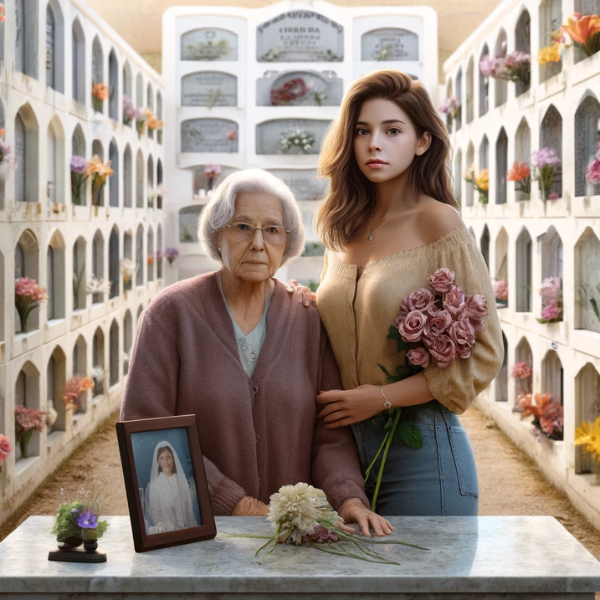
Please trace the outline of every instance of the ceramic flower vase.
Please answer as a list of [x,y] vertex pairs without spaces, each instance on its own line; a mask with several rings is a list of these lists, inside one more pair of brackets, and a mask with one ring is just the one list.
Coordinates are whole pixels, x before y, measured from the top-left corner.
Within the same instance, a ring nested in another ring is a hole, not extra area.
[[21,458],[27,458],[27,449],[33,433],[33,429],[29,429],[31,430],[26,431],[22,434],[20,438],[19,443],[21,454]]
[[52,428],[57,420],[58,414],[53,405],[53,401],[49,399],[48,404],[46,418],[46,422],[49,429],[53,429]]

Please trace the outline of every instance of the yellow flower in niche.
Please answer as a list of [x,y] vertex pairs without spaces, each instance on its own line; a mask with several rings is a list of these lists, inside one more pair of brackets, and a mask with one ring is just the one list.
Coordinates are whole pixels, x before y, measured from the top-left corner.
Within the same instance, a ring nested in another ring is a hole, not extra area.
[[596,461],[600,463],[600,416],[594,421],[593,425],[588,422],[583,422],[580,427],[576,428],[575,437],[575,445],[580,446],[584,446],[583,452],[595,455]]
[[489,186],[489,174],[488,169],[481,169],[477,175],[475,181],[477,186],[483,190],[488,192]]
[[537,60],[540,65],[545,65],[549,63],[557,63],[561,61],[560,44],[553,44],[549,46],[541,49],[540,48],[538,55]]

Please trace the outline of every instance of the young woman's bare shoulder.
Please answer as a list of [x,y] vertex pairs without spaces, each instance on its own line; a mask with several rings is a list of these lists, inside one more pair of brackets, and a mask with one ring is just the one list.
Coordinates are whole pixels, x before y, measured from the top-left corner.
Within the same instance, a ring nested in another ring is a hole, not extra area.
[[424,197],[423,206],[416,224],[422,237],[427,240],[426,243],[431,243],[456,229],[467,229],[460,214],[456,209],[449,205],[428,197]]

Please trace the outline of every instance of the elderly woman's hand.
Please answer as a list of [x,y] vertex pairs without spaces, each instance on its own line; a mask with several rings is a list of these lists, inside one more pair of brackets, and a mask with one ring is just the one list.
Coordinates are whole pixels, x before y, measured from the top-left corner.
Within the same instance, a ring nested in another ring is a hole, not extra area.
[[[380,537],[391,534],[394,528],[385,518],[377,514],[366,508],[358,498],[349,498],[342,503],[336,512],[347,522],[355,522],[360,526],[361,532],[364,536],[371,536],[369,529],[372,528],[376,535]],[[350,533],[355,533],[354,529],[338,522],[340,528]]]
[[293,279],[287,282],[286,287],[287,291],[291,293],[298,293],[298,302],[302,302],[305,306],[309,306],[311,302],[316,300],[316,294],[311,291],[311,289],[303,285],[299,284],[296,280]]
[[269,511],[269,507],[260,501],[250,496],[244,496],[237,503],[232,512],[232,516],[267,516]]

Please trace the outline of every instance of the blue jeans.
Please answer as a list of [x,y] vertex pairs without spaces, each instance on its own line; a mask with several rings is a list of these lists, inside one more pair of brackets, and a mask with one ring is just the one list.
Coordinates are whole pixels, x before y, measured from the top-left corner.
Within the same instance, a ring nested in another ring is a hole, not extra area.
[[[456,415],[445,408],[437,400],[406,409],[420,432],[423,440],[423,448],[416,450],[403,446],[398,446],[392,442],[387,457],[377,501],[376,510],[379,514],[387,516],[476,516],[478,511],[478,484],[475,460],[467,434]],[[383,428],[388,417],[383,413],[374,418],[352,425],[363,473],[372,462],[386,434]],[[365,485],[365,490],[371,502],[373,496],[381,459],[381,454]]]

